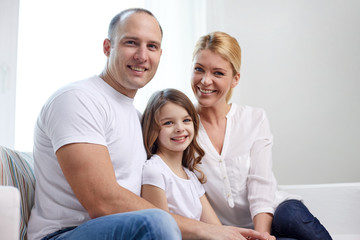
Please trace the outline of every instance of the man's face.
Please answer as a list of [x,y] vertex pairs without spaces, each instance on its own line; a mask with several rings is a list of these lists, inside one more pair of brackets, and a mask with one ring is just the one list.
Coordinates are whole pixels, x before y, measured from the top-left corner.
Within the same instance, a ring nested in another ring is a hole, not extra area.
[[[109,47],[108,62],[106,75],[108,75],[105,81],[118,91],[129,97],[133,98],[138,90],[146,85],[155,75],[160,59],[162,51],[161,48],[161,43],[162,37],[159,25],[155,18],[145,13],[132,13],[124,18],[116,27],[116,33]],[[106,43],[104,43],[104,52],[105,48]]]

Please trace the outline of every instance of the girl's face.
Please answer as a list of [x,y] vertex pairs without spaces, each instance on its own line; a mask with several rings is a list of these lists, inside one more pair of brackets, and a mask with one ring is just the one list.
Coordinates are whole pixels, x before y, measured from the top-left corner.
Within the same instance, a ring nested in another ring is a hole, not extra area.
[[200,105],[204,107],[212,107],[218,104],[226,104],[226,97],[230,89],[235,87],[238,83],[240,76],[240,74],[233,75],[233,69],[230,62],[208,49],[201,50],[195,57],[193,63],[192,84],[192,88],[195,95]]
[[164,154],[165,153],[183,152],[189,145],[192,141],[194,136],[194,125],[192,119],[188,113],[185,108],[171,102],[168,102],[160,109],[159,114],[160,130],[158,138],[159,149],[158,151]]

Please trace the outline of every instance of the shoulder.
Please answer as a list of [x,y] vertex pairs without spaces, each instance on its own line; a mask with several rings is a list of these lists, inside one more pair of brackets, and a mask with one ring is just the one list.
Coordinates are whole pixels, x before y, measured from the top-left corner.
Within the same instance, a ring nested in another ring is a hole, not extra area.
[[266,113],[266,111],[262,108],[258,107],[254,107],[246,105],[238,105],[234,103],[232,103],[231,109],[228,115],[229,116],[232,118],[235,118],[235,120],[240,120],[240,119],[244,120],[255,121],[262,121],[267,118]]
[[145,161],[143,168],[143,172],[155,172],[159,173],[164,172],[165,168],[164,164],[165,164],[159,156],[155,154],[149,159]]
[[94,85],[94,78],[89,78],[82,80],[73,82],[63,86],[53,93],[48,100],[45,105],[46,106],[50,106],[57,102],[61,102],[59,103],[70,101],[76,101],[80,99],[84,100],[88,97],[91,97],[96,91],[95,92],[96,87]]
[[142,185],[147,184],[156,186],[162,189],[165,189],[166,183],[165,185],[166,179],[166,174],[165,169],[162,163],[162,160],[156,155],[154,155],[148,160],[144,163],[142,175]]

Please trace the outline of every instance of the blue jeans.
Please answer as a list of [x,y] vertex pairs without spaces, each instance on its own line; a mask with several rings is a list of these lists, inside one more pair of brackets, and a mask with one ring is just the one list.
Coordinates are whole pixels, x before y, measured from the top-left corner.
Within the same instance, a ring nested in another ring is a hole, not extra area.
[[170,214],[162,210],[156,209],[148,209],[139,211],[115,214],[92,219],[76,227],[69,227],[50,234],[41,240],[124,240],[133,240],[137,239],[146,240],[167,240],[172,239],[176,240],[181,239],[181,233],[176,222]]
[[276,238],[278,240],[330,240],[332,239],[325,227],[320,223],[318,219],[311,214],[307,208],[301,201],[295,200],[287,200],[280,204],[277,208],[274,214],[272,225],[272,233]]

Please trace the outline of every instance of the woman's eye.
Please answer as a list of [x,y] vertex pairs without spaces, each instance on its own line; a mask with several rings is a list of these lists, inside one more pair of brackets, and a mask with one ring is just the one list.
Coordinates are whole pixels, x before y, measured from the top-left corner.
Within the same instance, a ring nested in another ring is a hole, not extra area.
[[221,72],[215,72],[214,74],[219,76],[223,76],[224,74]]
[[199,67],[196,67],[193,69],[197,72],[203,72],[203,69]]

